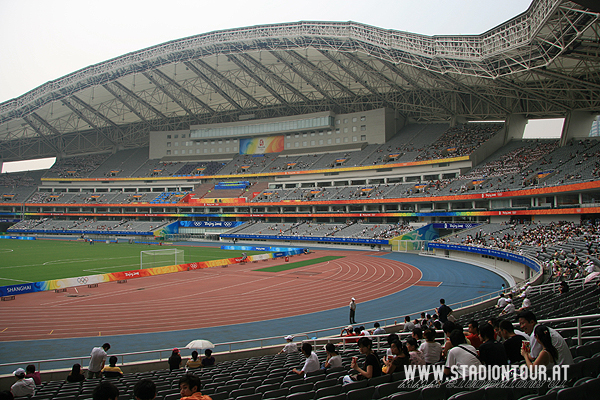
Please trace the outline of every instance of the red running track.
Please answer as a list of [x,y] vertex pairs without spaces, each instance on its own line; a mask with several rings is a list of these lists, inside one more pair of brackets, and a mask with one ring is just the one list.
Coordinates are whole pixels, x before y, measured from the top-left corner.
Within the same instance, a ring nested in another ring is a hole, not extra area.
[[282,264],[284,260],[279,260],[199,270],[133,279],[124,284],[114,282],[101,284],[96,288],[81,287],[68,289],[67,293],[44,292],[18,295],[16,300],[2,303],[0,310],[0,341],[45,339],[109,335],[118,330],[118,334],[131,334],[178,330],[182,328],[208,327],[251,322],[317,312],[349,305],[350,297],[355,297],[358,303],[375,299],[400,291],[417,283],[422,277],[421,271],[415,267],[401,262],[374,257],[372,252],[318,250],[311,254],[294,257],[291,262],[326,256],[345,256],[339,259],[275,273],[254,270],[265,267]]

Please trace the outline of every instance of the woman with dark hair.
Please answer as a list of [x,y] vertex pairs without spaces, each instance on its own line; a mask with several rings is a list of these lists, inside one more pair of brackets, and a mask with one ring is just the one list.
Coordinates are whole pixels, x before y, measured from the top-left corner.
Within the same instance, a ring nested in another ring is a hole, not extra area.
[[416,339],[412,337],[408,337],[406,341],[406,346],[409,351],[411,365],[427,365],[425,360],[422,352],[418,348],[418,343]]
[[552,368],[556,363],[558,356],[558,352],[552,343],[552,341],[549,329],[543,325],[537,325],[533,331],[536,341],[542,345],[542,349],[535,360],[532,359],[530,353],[530,348],[523,346],[521,350],[521,354],[524,358],[528,367],[533,370],[535,366],[543,365],[547,368]]
[[423,355],[426,362],[426,364],[434,364],[440,361],[442,351],[442,347],[439,343],[435,341],[435,331],[427,328],[424,332],[425,341],[420,345],[419,350]]
[[171,371],[179,369],[181,367],[182,359],[178,348],[174,348],[171,355],[168,360],[169,368]]
[[399,340],[394,340],[390,345],[392,357],[388,356],[382,360],[385,365],[381,370],[385,369],[385,374],[392,374],[395,372],[404,372],[404,365],[410,365],[410,358],[409,351],[406,345],[402,345]]
[[187,370],[200,368],[202,364],[197,351],[195,349],[191,354],[191,359],[187,361],[186,366]]
[[69,382],[81,382],[85,380],[85,376],[81,371],[81,365],[77,363],[72,366],[72,369],[69,375],[67,376],[66,381]]
[[342,367],[342,360],[340,354],[336,350],[335,345],[331,343],[327,343],[325,348],[327,355],[327,359],[323,365],[323,369]]
[[355,359],[352,359],[351,368],[358,372],[358,376],[352,376],[351,379],[353,380],[368,379],[382,375],[382,371],[378,356],[372,350],[372,341],[367,337],[361,337],[358,343],[360,353],[366,356],[363,368],[359,367]]

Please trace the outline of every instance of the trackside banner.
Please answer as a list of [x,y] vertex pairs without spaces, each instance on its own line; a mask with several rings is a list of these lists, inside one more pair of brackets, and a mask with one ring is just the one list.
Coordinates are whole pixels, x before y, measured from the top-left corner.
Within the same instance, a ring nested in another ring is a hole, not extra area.
[[287,252],[270,253],[248,256],[244,261],[242,257],[232,258],[159,267],[144,269],[103,274],[85,276],[13,285],[0,287],[0,297],[9,296],[19,294],[36,292],[66,288],[122,280],[165,274],[207,268],[236,264],[245,261],[250,262],[282,257],[301,253],[303,249],[293,249],[293,251]]
[[[282,247],[260,246],[253,246],[231,245],[221,245],[221,249],[226,250],[230,250],[253,251],[258,251],[281,252],[288,252],[291,254],[299,254],[304,251],[304,248],[288,247]],[[296,251],[300,251],[300,253],[296,253]]]
[[237,234],[221,234],[220,238],[233,238],[252,239],[275,240],[300,241],[330,242],[335,243],[350,243],[373,244],[386,244],[390,243],[387,239],[383,240],[379,239],[364,239],[354,238],[332,237],[294,236],[280,235],[281,236],[273,235],[253,235],[249,234],[245,235]]
[[538,263],[527,257],[512,253],[499,250],[454,244],[440,243],[430,243],[427,245],[431,248],[435,248],[447,250],[460,251],[481,254],[505,259],[517,262],[525,265],[537,273],[540,271],[540,267]]
[[25,240],[36,240],[36,237],[26,236],[14,236],[2,235],[4,236],[0,236],[0,239],[8,239]]
[[136,235],[140,236],[144,235],[149,236],[153,235],[153,232],[145,231],[109,231],[105,230],[101,231],[87,230],[57,230],[23,229],[9,229],[8,232],[11,233],[34,233],[43,234],[47,233],[54,234],[58,233],[79,234],[87,234],[110,235]]

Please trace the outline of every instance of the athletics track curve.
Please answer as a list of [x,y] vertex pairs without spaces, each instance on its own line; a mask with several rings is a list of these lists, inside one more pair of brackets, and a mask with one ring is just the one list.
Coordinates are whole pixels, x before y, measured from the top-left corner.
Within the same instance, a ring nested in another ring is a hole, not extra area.
[[[466,264],[415,255],[394,253],[386,254],[362,251],[318,250],[313,255],[296,257],[292,261],[329,255],[345,255],[345,258],[276,273],[253,271],[258,268],[280,264],[281,261],[250,263],[245,265],[186,272],[131,280],[127,284],[108,283],[94,289],[78,288],[78,293],[70,289],[69,297],[51,292],[20,295],[18,301],[5,303],[0,311],[0,320],[5,321],[0,333],[2,362],[87,355],[90,348],[109,340],[115,353],[184,346],[190,339],[203,338],[218,342],[287,334],[347,324],[347,306],[352,295],[358,299],[357,321],[373,320],[435,307],[442,296],[456,302],[495,290],[503,283],[503,279],[491,272]],[[418,286],[419,281],[442,282],[441,286],[430,285]],[[22,296],[36,298],[32,304],[25,305]],[[17,358],[10,349],[17,350]]]

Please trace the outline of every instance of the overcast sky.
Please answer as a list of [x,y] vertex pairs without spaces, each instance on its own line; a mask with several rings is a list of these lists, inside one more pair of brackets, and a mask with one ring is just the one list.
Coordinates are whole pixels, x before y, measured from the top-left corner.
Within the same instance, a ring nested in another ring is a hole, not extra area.
[[172,40],[217,30],[264,24],[301,21],[355,21],[380,27],[429,35],[450,34],[479,34],[525,11],[532,1],[526,0],[493,1],[489,0],[389,0],[381,1],[349,0],[311,0],[297,1],[273,0],[233,1],[173,0],[169,1],[107,0],[98,1],[74,0],[0,0],[0,102],[17,97],[48,81],[57,79],[77,70],[127,53]]

